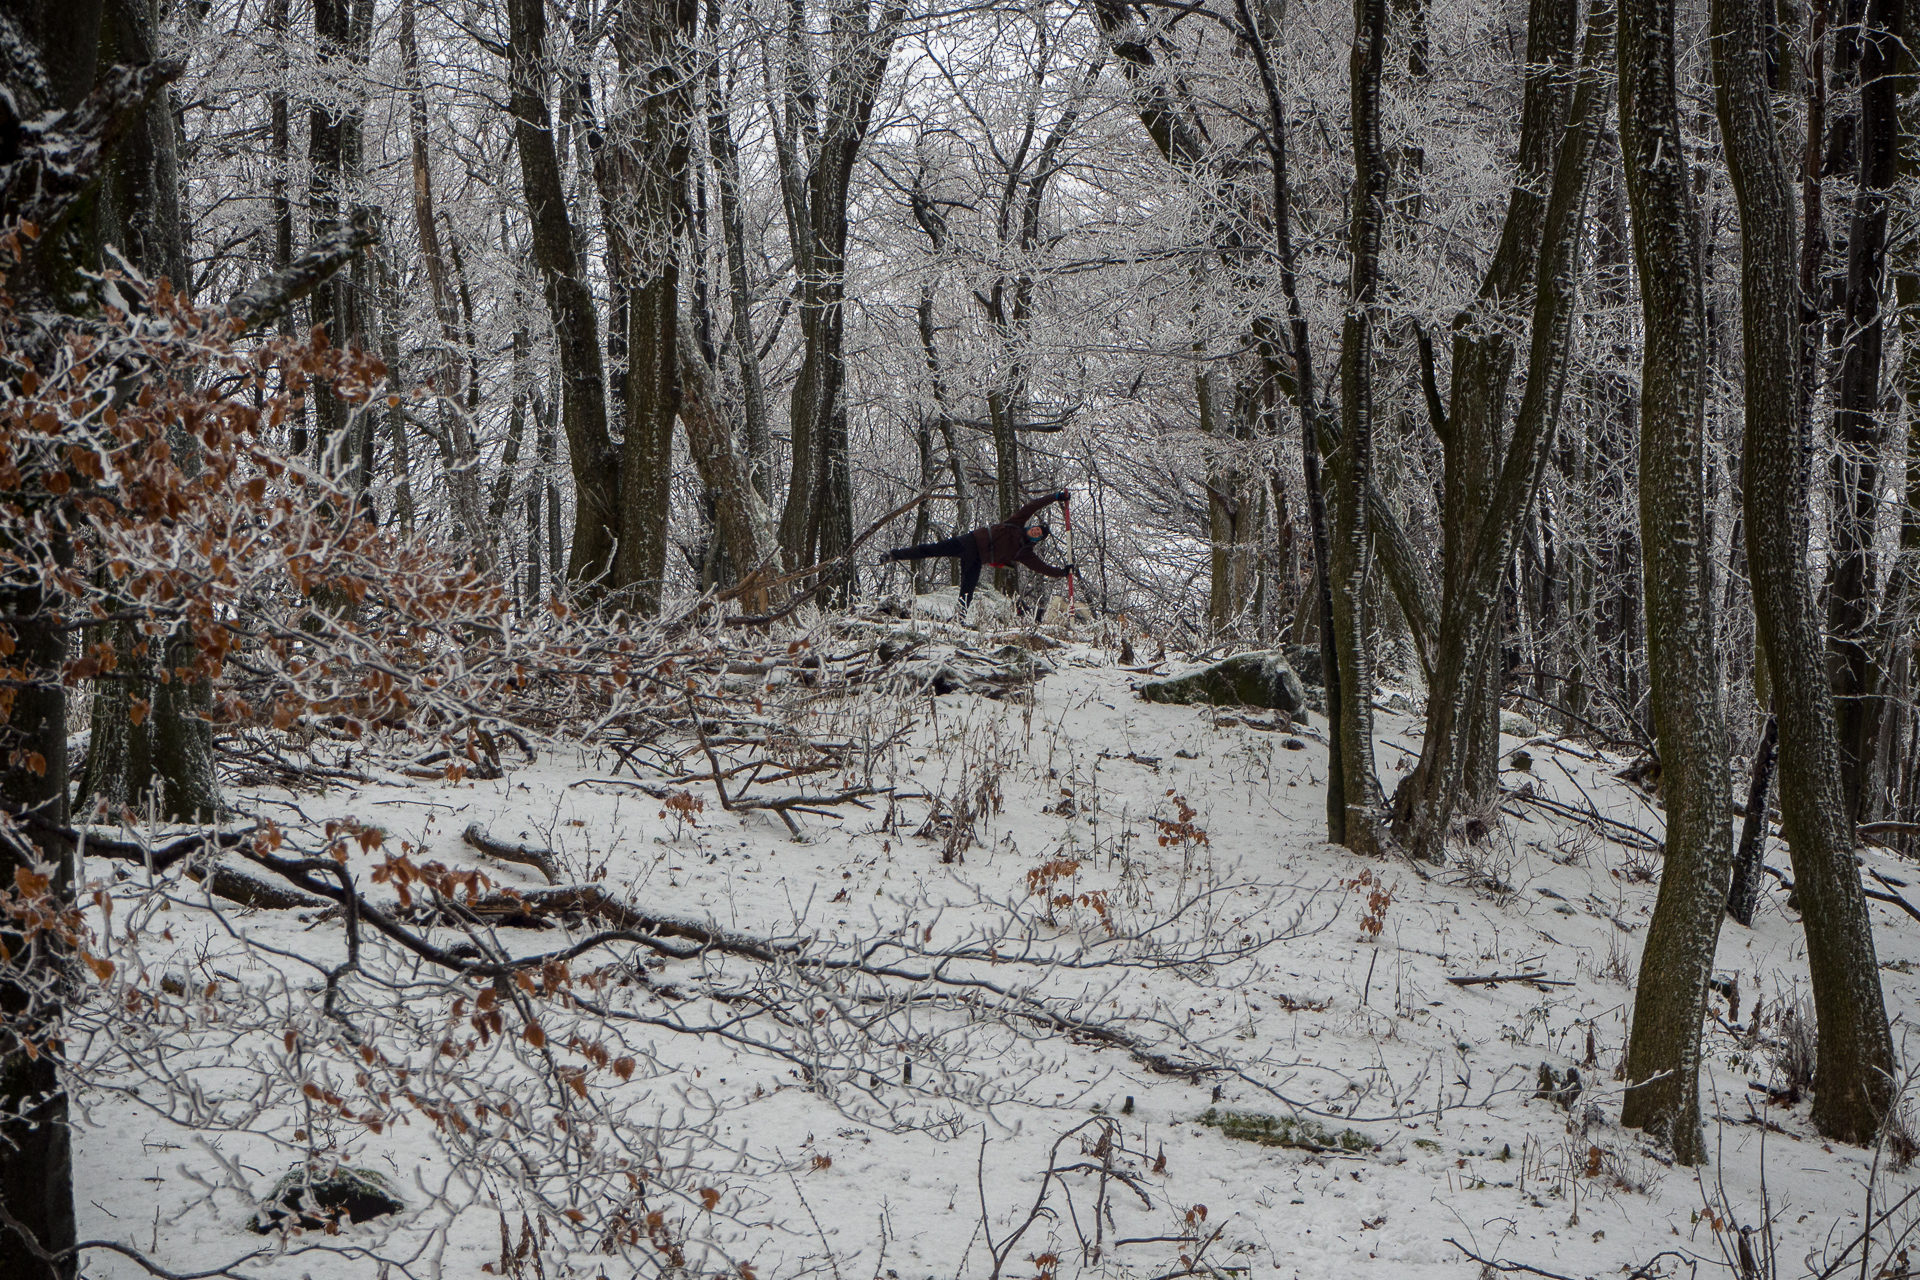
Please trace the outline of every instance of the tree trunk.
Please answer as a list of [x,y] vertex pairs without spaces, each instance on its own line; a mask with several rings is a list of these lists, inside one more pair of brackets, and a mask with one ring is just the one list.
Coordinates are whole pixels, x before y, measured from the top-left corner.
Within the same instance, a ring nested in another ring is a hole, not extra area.
[[[790,0],[784,110],[775,115],[773,134],[799,290],[802,360],[790,401],[791,473],[778,535],[790,569],[839,556],[852,543],[853,527],[844,381],[845,259],[852,172],[905,11],[899,0],[882,0],[877,12],[870,0],[830,0],[824,120],[808,61],[804,0]],[[851,575],[828,599],[844,599],[854,585]]]
[[492,565],[495,521],[483,510],[478,448],[461,405],[472,381],[463,371],[460,352],[471,349],[470,326],[463,328],[449,279],[447,255],[443,252],[435,210],[428,138],[428,111],[415,33],[413,0],[401,0],[399,40],[408,111],[413,207],[420,250],[440,331],[441,356],[434,374],[437,416],[451,452],[446,476],[451,504],[475,563],[483,567]]
[[1387,0],[1355,0],[1350,72],[1355,180],[1352,188],[1349,248],[1351,259],[1341,351],[1342,427],[1339,445],[1328,458],[1331,477],[1328,582],[1331,592],[1330,627],[1342,694],[1339,716],[1345,844],[1357,852],[1376,854],[1382,851],[1372,725],[1372,658],[1365,628],[1364,599],[1371,559],[1367,494],[1373,482],[1374,406],[1373,368],[1380,247],[1388,177],[1381,141],[1380,86],[1386,41]]
[[1873,639],[1876,571],[1874,545],[1881,453],[1888,433],[1879,414],[1886,326],[1881,300],[1887,265],[1888,221],[1901,148],[1899,63],[1905,31],[1904,0],[1868,0],[1859,43],[1860,104],[1855,136],[1859,159],[1859,179],[1848,242],[1844,333],[1834,423],[1836,451],[1831,462],[1831,559],[1827,595],[1828,653],[1835,700],[1843,798],[1850,820],[1865,821],[1870,802],[1866,792],[1872,773],[1880,705]]
[[1712,615],[1711,539],[1705,506],[1704,401],[1707,343],[1698,224],[1679,121],[1674,72],[1674,0],[1622,0],[1619,44],[1620,128],[1646,337],[1642,371],[1640,514],[1647,643],[1654,728],[1659,748],[1667,821],[1665,866],[1643,956],[1627,1058],[1622,1122],[1668,1140],[1678,1161],[1692,1165],[1705,1157],[1699,1115],[1700,1033],[1717,937],[1724,909],[1732,853],[1724,715]]
[[575,525],[567,562],[566,581],[577,590],[603,584],[612,567],[619,488],[618,459],[608,436],[605,384],[597,311],[580,263],[557,158],[546,97],[546,73],[542,63],[545,28],[544,0],[508,0],[510,80],[509,110],[513,118],[523,186],[532,230],[534,260],[542,272],[558,352],[561,380],[561,415],[575,491]]
[[[1572,61],[1579,24],[1579,0],[1532,0],[1528,19],[1527,59],[1516,184],[1510,194],[1501,240],[1475,305],[1456,318],[1448,428],[1444,436],[1442,582],[1452,584],[1462,575],[1488,524],[1524,519],[1524,510],[1490,518],[1487,509],[1505,457],[1504,428],[1519,319],[1536,280],[1546,201],[1569,97],[1566,69]],[[1440,697],[1429,696],[1428,739],[1434,736],[1436,708],[1450,721],[1441,748],[1459,759],[1447,775],[1447,794],[1475,809],[1489,804],[1497,792],[1498,657],[1501,622],[1498,597],[1465,602],[1457,635],[1439,637],[1438,650],[1452,644],[1477,647],[1483,655]],[[1415,840],[1426,856],[1444,855],[1441,840],[1429,829]]]
[[[1605,105],[1596,67],[1608,54],[1615,21],[1610,7],[1590,12],[1581,76],[1562,131],[1558,105],[1536,101],[1533,129],[1560,135],[1543,199],[1524,182],[1513,190],[1503,244],[1481,295],[1489,309],[1507,307],[1511,292],[1535,291],[1526,389],[1510,443],[1502,444],[1500,427],[1513,355],[1510,342],[1496,336],[1505,327],[1471,311],[1456,324],[1453,410],[1444,421],[1447,461],[1444,593],[1428,701],[1427,728],[1418,765],[1399,786],[1394,802],[1395,834],[1411,855],[1443,863],[1449,819],[1456,803],[1472,806],[1485,794],[1472,775],[1490,769],[1498,722],[1497,674],[1502,584],[1521,527],[1538,490],[1553,439],[1570,343],[1586,187]],[[1522,269],[1502,261],[1510,249],[1531,253],[1538,266]],[[1542,14],[1550,29],[1558,32],[1559,14]],[[1457,519],[1469,523],[1464,537],[1452,527]],[[1456,460],[1465,474],[1454,483]],[[1479,479],[1491,464],[1490,483]]]
[[[1319,448],[1325,414],[1318,400],[1307,325],[1299,299],[1297,263],[1291,235],[1291,195],[1287,159],[1287,113],[1268,52],[1268,41],[1276,24],[1256,22],[1246,0],[1235,0],[1242,33],[1258,69],[1267,111],[1266,142],[1273,175],[1273,224],[1282,291],[1288,311],[1284,330],[1270,317],[1257,317],[1251,327],[1269,376],[1281,387],[1290,387],[1301,420],[1302,464],[1313,562],[1322,675],[1329,723],[1326,804],[1329,843],[1347,844],[1345,762],[1342,749],[1342,680],[1332,634],[1332,602],[1329,587],[1330,538]],[[1161,117],[1141,106],[1151,134],[1173,146],[1180,136],[1171,123],[1157,134],[1154,123]],[[1137,65],[1130,53],[1144,48],[1130,40],[1122,41],[1109,34],[1125,68]]]
[[[342,203],[360,170],[362,114],[359,78],[371,33],[371,0],[314,0],[314,31],[318,59],[324,74],[347,82],[314,102],[309,111],[309,182],[310,238],[316,241],[342,230],[348,213]],[[312,292],[310,303],[314,326],[324,331],[333,346],[353,346],[365,331],[362,291],[356,288],[354,273],[340,272]],[[327,385],[317,380],[310,389],[316,427],[310,449],[315,465],[327,476],[347,472],[349,409]]]
[[[0,965],[0,1203],[17,1226],[0,1226],[0,1280],[69,1280],[79,1272],[77,1256],[49,1263],[42,1256],[70,1251],[76,1241],[68,1102],[58,1079],[58,1024],[66,985],[65,960],[46,934],[30,945],[17,929],[2,930],[9,960]],[[60,678],[68,637],[55,623],[52,587],[25,578],[17,588],[0,591],[0,614],[26,620],[7,627],[15,650],[8,662],[27,683],[18,689],[0,727],[0,802],[16,813],[30,808],[61,824],[67,823],[66,693]],[[78,106],[94,86],[104,9],[96,0],[32,1],[10,15],[26,44],[12,51],[21,64],[0,107],[0,127]],[[74,305],[74,286],[100,265],[100,219],[87,216],[85,196],[48,224],[8,284],[23,308],[66,309]],[[11,889],[36,860],[55,864],[47,889],[56,911],[72,904],[76,872],[70,851],[53,841],[39,850],[12,840],[0,844],[0,876]],[[46,551],[70,563],[70,550],[57,540]],[[10,223],[22,214],[0,202],[0,223]],[[147,101],[123,103],[128,111],[145,111]],[[43,548],[9,548],[38,557]]]
[[[772,577],[770,559],[778,549],[771,514],[753,483],[752,465],[745,451],[739,447],[733,425],[723,417],[713,388],[713,374],[695,345],[692,335],[682,326],[677,336],[680,364],[681,408],[690,454],[706,489],[717,496],[715,520],[726,557],[738,574],[751,574],[760,569],[763,577]],[[767,590],[760,586],[742,599],[743,608],[750,613],[765,613],[771,608]]]
[[[1798,407],[1797,366],[1801,351],[1791,190],[1766,87],[1763,36],[1770,11],[1757,0],[1716,0],[1713,28],[1721,33],[1716,61],[1721,127],[1742,219],[1746,418],[1744,516],[1756,620],[1778,722],[1780,803],[1803,919],[1819,1031],[1812,1117],[1821,1134],[1850,1143],[1871,1142],[1892,1099],[1895,1064],[1864,895],[1852,854],[1852,831],[1834,733],[1833,698],[1821,671],[1819,637],[1805,558],[1810,519],[1810,478],[1804,467],[1808,423]],[[1671,825],[1675,791],[1664,736],[1662,750]],[[1649,586],[1649,633],[1655,631]],[[1675,879],[1671,851],[1667,880]]]
[[[92,734],[79,792],[82,812],[103,801],[110,821],[120,821],[127,810],[180,822],[211,821],[218,806],[210,726],[205,717],[211,690],[204,680],[174,675],[176,668],[192,670],[195,651],[177,635],[145,636],[135,622],[122,622],[109,632],[119,662],[115,678],[94,682],[91,703]],[[179,196],[176,126],[169,93],[155,96],[108,164],[99,208],[100,236],[151,280],[168,279],[187,297],[191,282]],[[111,0],[100,46],[102,58],[127,65],[151,61],[155,16],[147,0]],[[189,474],[193,467],[193,442],[182,431],[169,441]]]
[[608,124],[607,161],[613,192],[613,221],[621,227],[626,244],[621,263],[629,309],[625,430],[620,469],[619,539],[611,581],[644,616],[659,611],[665,580],[673,431],[681,397],[678,343],[680,254],[689,219],[688,170],[693,119],[692,71],[687,56],[697,14],[696,0],[651,0],[621,9],[613,29],[622,75],[628,86]]
[[[404,537],[413,534],[415,517],[410,475],[410,445],[406,416],[402,403],[393,403],[388,406],[385,416],[393,468],[394,504],[392,516]],[[390,246],[384,240],[375,254],[381,316],[381,355],[391,378],[400,378],[402,367],[398,332],[401,321],[398,280],[392,262]]]
[[[916,327],[928,378],[927,386],[934,422],[942,437],[954,490],[955,513],[952,528],[957,531],[973,528],[971,491],[966,464],[955,435],[949,398],[936,339],[934,307],[937,276],[931,273],[922,283],[916,311]],[[948,228],[944,217],[927,188],[927,159],[922,153],[915,168],[914,183],[909,193],[911,210],[919,227],[928,235],[936,261],[946,252]],[[928,541],[929,504],[922,503],[916,512],[915,543]],[[928,561],[915,562],[916,589],[929,583],[924,566]]]
[[1769,713],[1755,751],[1746,803],[1727,901],[1727,913],[1741,925],[1751,928],[1762,881],[1762,868],[1778,736],[1778,719]]
[[[771,499],[772,434],[755,330],[752,319],[745,222],[740,197],[740,166],[727,103],[722,90],[718,57],[706,60],[708,143],[716,178],[726,256],[734,347],[741,380],[745,455],[752,472],[754,486],[763,502]],[[721,0],[708,0],[707,29],[717,34],[721,24]]]

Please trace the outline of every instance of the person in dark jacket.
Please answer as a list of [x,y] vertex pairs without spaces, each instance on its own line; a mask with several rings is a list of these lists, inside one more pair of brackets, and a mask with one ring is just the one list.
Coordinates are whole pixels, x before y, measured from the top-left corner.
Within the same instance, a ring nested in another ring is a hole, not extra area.
[[1042,561],[1034,548],[1050,534],[1049,525],[1037,518],[1039,512],[1054,503],[1066,503],[1069,496],[1065,490],[1039,496],[1019,509],[1011,519],[962,533],[943,541],[889,550],[883,558],[887,562],[958,556],[961,573],[960,602],[963,609],[972,599],[983,566],[996,568],[1018,564],[1051,578],[1063,578],[1073,571],[1072,563],[1057,568]]

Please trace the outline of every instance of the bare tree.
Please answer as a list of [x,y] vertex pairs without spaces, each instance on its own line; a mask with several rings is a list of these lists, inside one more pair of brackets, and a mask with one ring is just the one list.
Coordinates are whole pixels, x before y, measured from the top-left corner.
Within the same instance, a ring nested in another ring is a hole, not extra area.
[[1729,780],[1718,654],[1712,621],[1711,548],[1706,516],[1704,413],[1707,350],[1698,221],[1680,129],[1674,70],[1675,7],[1671,0],[1628,0],[1620,6],[1619,58],[1620,130],[1647,341],[1642,369],[1640,500],[1649,670],[1667,816],[1666,856],[1659,894],[1644,951],[1626,1064],[1628,1087],[1621,1122],[1666,1137],[1678,1158],[1692,1164],[1705,1155],[1699,1120],[1700,1037],[1716,940],[1724,910],[1731,860]]
[[781,40],[781,75],[772,129],[790,245],[799,279],[798,316],[803,352],[789,402],[790,476],[779,528],[779,543],[791,570],[835,558],[846,552],[854,533],[845,387],[845,276],[849,210],[854,166],[867,133],[886,67],[906,11],[897,0],[828,0],[826,48],[808,31],[805,0],[789,0]]
[[561,176],[548,105],[544,47],[546,31],[544,0],[510,0],[508,7],[509,110],[513,118],[525,200],[532,229],[533,257],[542,274],[557,349],[561,388],[561,417],[574,489],[575,523],[567,558],[567,579],[574,587],[591,589],[612,571],[619,501],[618,468],[607,425],[606,386],[598,314],[581,262]]
[[1716,79],[1721,127],[1741,216],[1746,425],[1744,476],[1745,529],[1756,619],[1778,726],[1780,805],[1802,911],[1819,1030],[1813,1120],[1824,1135],[1862,1144],[1873,1140],[1893,1098],[1895,1063],[1866,902],[1854,863],[1852,829],[1834,730],[1833,697],[1822,673],[1820,643],[1806,558],[1811,502],[1806,446],[1808,423],[1799,403],[1801,317],[1792,193],[1766,78],[1769,11],[1753,0],[1719,0],[1714,9]]

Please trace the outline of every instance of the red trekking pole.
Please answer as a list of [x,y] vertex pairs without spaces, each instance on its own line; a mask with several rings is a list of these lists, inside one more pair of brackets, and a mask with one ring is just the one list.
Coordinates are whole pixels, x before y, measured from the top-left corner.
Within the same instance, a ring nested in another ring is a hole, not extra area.
[[1067,545],[1067,557],[1070,568],[1067,577],[1067,603],[1066,626],[1071,627],[1073,619],[1074,579],[1078,571],[1071,567],[1074,563],[1071,514],[1070,500],[1062,500],[1064,527]]

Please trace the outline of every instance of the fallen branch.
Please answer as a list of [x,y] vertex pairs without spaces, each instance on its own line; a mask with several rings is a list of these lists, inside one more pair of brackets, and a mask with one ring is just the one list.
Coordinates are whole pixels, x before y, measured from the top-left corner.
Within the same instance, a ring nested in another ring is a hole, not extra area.
[[1450,977],[1446,980],[1457,986],[1466,987],[1480,985],[1494,985],[1511,982],[1526,982],[1541,986],[1563,986],[1574,985],[1570,980],[1557,980],[1546,978],[1543,972],[1526,972],[1522,973]]
[[726,627],[767,626],[790,615],[839,578],[830,571],[851,569],[858,549],[881,528],[906,512],[918,506],[932,496],[935,490],[928,488],[871,524],[851,543],[842,555],[787,576],[784,582],[816,574],[820,574],[820,581],[806,591],[799,594],[780,610],[764,615],[743,615],[725,619]]
[[1456,1238],[1448,1237],[1445,1242],[1452,1245],[1469,1259],[1480,1264],[1483,1268],[1504,1273],[1522,1273],[1544,1277],[1548,1280],[1573,1280],[1573,1278],[1557,1273],[1544,1270],[1524,1263],[1502,1262],[1482,1257],[1458,1242]]
[[537,848],[524,844],[509,844],[489,837],[477,822],[469,825],[463,833],[464,842],[481,852],[500,860],[532,866],[543,874],[549,885],[558,884],[561,880],[554,854],[551,850]]
[[[1911,917],[1920,920],[1920,908],[1892,889],[1879,890],[1862,885],[1864,897],[1899,907]],[[1775,877],[1782,887],[1791,894],[1795,886],[1794,882],[1788,874],[1776,868],[1762,864],[1762,869]],[[1883,884],[1889,883],[1877,873],[1869,871],[1873,878]]]
[[441,750],[413,759],[397,769],[404,776],[420,779],[433,780],[448,778],[453,770],[459,770],[462,776],[478,780],[496,780],[503,776],[499,766],[489,760],[458,755],[448,750]]
[[37,837],[47,837],[60,843],[67,852],[84,850],[85,854],[147,866],[154,871],[162,871],[210,847],[221,849],[234,847],[251,838],[254,828],[214,833],[196,832],[157,847],[80,830],[50,821],[36,811],[30,809],[11,813],[12,817]]
[[1665,845],[1639,828],[1601,814],[1595,809],[1583,810],[1538,794],[1513,793],[1511,799],[1534,804],[1550,812],[1597,828],[1597,834],[1618,844],[1664,855]]

